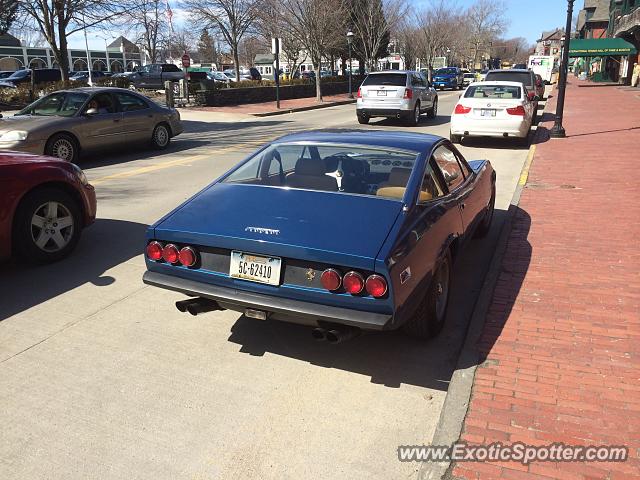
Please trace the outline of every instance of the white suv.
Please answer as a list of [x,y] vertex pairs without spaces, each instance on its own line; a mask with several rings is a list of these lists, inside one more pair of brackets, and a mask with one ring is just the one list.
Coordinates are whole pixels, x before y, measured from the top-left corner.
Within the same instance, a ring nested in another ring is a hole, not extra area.
[[364,124],[368,123],[370,118],[377,117],[397,118],[403,120],[407,125],[414,126],[418,124],[421,113],[427,113],[429,118],[435,118],[437,114],[438,98],[437,92],[429,83],[422,73],[414,71],[383,71],[370,73],[365,79],[358,90],[357,99],[357,116],[359,123]]

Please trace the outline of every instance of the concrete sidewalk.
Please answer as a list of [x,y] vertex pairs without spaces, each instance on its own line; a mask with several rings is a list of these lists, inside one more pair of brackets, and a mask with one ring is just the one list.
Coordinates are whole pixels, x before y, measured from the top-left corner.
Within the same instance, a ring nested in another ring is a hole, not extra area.
[[329,107],[351,103],[355,103],[355,98],[351,99],[345,94],[323,96],[323,103],[318,103],[315,97],[281,100],[279,110],[276,106],[276,101],[269,102],[246,104],[217,107],[195,107],[189,110],[213,112],[251,115],[260,117],[290,113],[295,112]]
[[[548,138],[553,116],[547,113],[542,120],[528,180],[516,208],[500,272],[478,347],[481,356],[461,437],[462,442],[486,445],[496,442],[508,445],[518,442],[533,445],[549,445],[558,441],[568,445],[625,445],[630,451],[626,462],[534,462],[528,465],[515,462],[456,462],[448,474],[454,478],[479,479],[640,479],[640,294],[640,191],[635,174],[640,156],[640,98],[633,92],[615,87],[577,88],[585,83],[571,78],[567,91],[564,125],[569,137],[557,140]],[[555,112],[555,97],[547,110]]]

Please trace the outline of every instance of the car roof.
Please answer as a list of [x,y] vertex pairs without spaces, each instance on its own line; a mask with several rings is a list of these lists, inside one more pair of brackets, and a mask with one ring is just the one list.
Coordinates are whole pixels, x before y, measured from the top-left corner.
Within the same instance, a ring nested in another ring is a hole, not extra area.
[[275,140],[273,143],[304,142],[332,143],[343,144],[355,144],[365,146],[371,146],[388,147],[414,151],[424,151],[431,150],[434,144],[442,140],[442,137],[436,135],[396,131],[366,130],[368,129],[325,129],[306,132],[294,133],[286,135]]
[[114,87],[81,87],[65,90],[60,90],[60,91],[69,93],[74,92],[78,92],[90,94],[94,93],[109,92],[120,91],[120,92],[124,91],[135,94],[137,92],[133,92],[129,89]]
[[420,72],[409,70],[381,70],[383,71],[369,72],[368,75],[375,75],[392,73],[397,74],[399,74],[420,73]]
[[480,85],[488,85],[509,86],[519,86],[517,87],[523,86],[523,82],[509,81],[498,81],[487,80],[483,81],[474,82],[471,84],[475,86]]
[[528,69],[492,69],[494,70],[489,70],[488,74],[489,73],[499,72],[516,73],[532,73],[532,71]]

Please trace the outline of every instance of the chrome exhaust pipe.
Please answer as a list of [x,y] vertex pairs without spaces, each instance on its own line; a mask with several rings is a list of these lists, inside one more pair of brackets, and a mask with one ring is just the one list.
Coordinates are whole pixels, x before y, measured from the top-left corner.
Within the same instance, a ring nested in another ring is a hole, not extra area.
[[360,335],[361,332],[359,328],[348,326],[336,326],[331,329],[326,331],[326,339],[329,343],[333,344],[337,344],[355,338]]
[[327,330],[321,327],[317,327],[312,330],[311,334],[314,339],[318,341],[322,341],[326,340],[326,338]]

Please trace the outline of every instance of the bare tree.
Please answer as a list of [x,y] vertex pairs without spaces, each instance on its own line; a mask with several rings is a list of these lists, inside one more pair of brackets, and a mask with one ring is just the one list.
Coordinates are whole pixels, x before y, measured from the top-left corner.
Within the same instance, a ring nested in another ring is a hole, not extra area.
[[135,43],[142,47],[152,64],[160,61],[160,56],[168,37],[169,31],[169,27],[167,19],[166,0],[127,0],[127,6],[126,14],[120,17],[123,24],[134,29],[136,33],[136,38]]
[[68,82],[69,74],[68,36],[84,29],[106,23],[114,17],[126,11],[126,7],[117,2],[109,2],[94,0],[56,0],[52,1],[38,0],[20,0],[20,10],[35,22],[51,48],[55,61],[59,67],[64,82]]
[[493,46],[492,52],[494,56],[510,63],[527,63],[531,48],[531,46],[525,38],[521,37],[517,37],[512,39],[498,40]]
[[417,40],[419,52],[419,57],[427,64],[429,71],[429,80],[431,80],[433,67],[433,62],[436,57],[445,55],[447,50],[450,49],[456,37],[456,33],[460,23],[460,17],[458,11],[454,9],[450,3],[443,0],[436,2],[432,2],[423,10],[418,13],[417,23],[418,27],[418,36]]
[[465,14],[465,19],[469,29],[469,38],[473,54],[473,59],[472,64],[474,68],[477,61],[478,55],[480,50],[487,47],[493,41],[500,36],[507,26],[506,15],[507,8],[504,0],[477,0],[474,4],[469,7]]
[[0,0],[0,35],[4,35],[9,29],[13,23],[16,19],[18,8],[18,0]]
[[328,48],[337,41],[342,41],[345,30],[344,22],[346,10],[344,4],[341,0],[278,0],[279,11],[287,26],[288,31],[303,45],[314,66],[316,77],[316,98],[318,102],[322,102],[321,78],[320,74],[322,62]]
[[268,46],[264,40],[254,36],[247,35],[240,41],[238,48],[238,55],[241,63],[248,66],[252,66],[254,62],[255,56],[259,53],[263,53],[270,50],[270,46]]
[[236,78],[240,79],[239,44],[243,37],[253,26],[260,7],[260,0],[210,0],[206,2],[199,0],[185,0],[184,4],[197,20],[200,20],[220,34],[230,49],[233,56]]
[[415,17],[405,17],[396,28],[393,34],[396,44],[396,50],[402,59],[406,69],[413,70],[415,67],[416,60],[419,55],[419,48],[416,40],[418,37],[418,28],[415,21]]
[[404,0],[352,0],[351,9],[353,13],[351,17],[351,27],[356,39],[354,46],[355,53],[364,59],[366,66],[370,71],[375,69],[377,59],[386,54],[390,38],[390,31],[395,30],[406,14],[407,8]]

